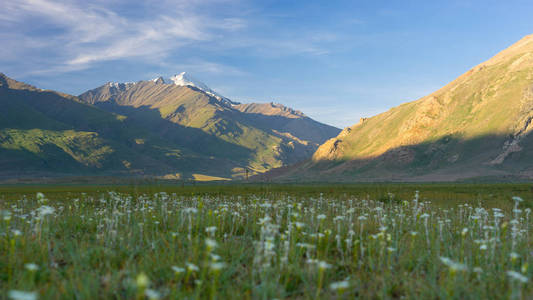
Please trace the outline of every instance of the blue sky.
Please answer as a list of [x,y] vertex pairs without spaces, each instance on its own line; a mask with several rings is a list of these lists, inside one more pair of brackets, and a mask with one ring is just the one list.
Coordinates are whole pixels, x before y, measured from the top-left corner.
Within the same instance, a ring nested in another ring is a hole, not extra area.
[[0,71],[11,77],[44,88],[58,90],[76,95],[109,81],[124,82],[150,79],[159,75],[168,76],[185,71],[204,82],[222,95],[241,102],[278,102],[302,111],[320,121],[340,127],[352,125],[362,117],[375,115],[403,102],[417,99],[435,90],[533,31],[533,1],[426,1],[312,1],[282,1],[196,0],[182,1],[84,0],[0,0]]

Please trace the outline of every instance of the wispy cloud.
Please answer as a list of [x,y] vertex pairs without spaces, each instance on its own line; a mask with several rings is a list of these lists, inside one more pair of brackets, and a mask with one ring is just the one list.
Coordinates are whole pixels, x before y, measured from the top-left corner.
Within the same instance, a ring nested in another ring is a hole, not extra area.
[[[107,2],[95,1],[88,3],[81,1],[19,0],[7,2],[0,12],[0,26],[13,29],[11,34],[3,33],[4,48],[10,49],[11,56],[8,60],[13,60],[16,53],[12,51],[15,47],[24,52],[26,58],[32,53],[54,52],[52,56],[36,58],[40,67],[32,69],[33,73],[53,72],[64,72],[83,69],[99,62],[139,57],[148,60],[159,61],[169,54],[191,43],[209,41],[214,38],[214,31],[235,31],[245,27],[247,22],[238,18],[224,18],[220,20],[214,20],[197,12],[195,8],[195,4],[205,4],[204,1],[178,1],[168,2],[162,1],[163,5],[148,18],[144,15],[140,17],[128,16],[116,12],[105,4],[128,4],[129,0],[125,2],[111,1]],[[41,32],[38,27],[46,28],[46,32]]]
[[[266,30],[269,24],[265,19],[249,13],[239,0],[161,0],[157,1],[97,0],[88,1],[74,0],[18,0],[5,2],[0,12],[0,35],[3,45],[0,50],[0,66],[5,69],[7,65],[17,70],[17,76],[55,74],[83,70],[103,62],[133,59],[141,59],[156,66],[164,63],[177,64],[166,59],[170,56],[176,57],[185,49],[199,49],[212,53],[243,50],[246,54],[266,58],[295,55],[324,55],[331,51],[323,45],[337,40],[336,34],[325,32],[289,32],[284,35],[273,36]],[[237,68],[218,63],[205,63],[214,60],[210,57],[192,57],[184,57],[178,65],[202,68],[200,72],[216,73],[223,69],[236,74],[243,74]],[[227,10],[219,13],[217,6]]]

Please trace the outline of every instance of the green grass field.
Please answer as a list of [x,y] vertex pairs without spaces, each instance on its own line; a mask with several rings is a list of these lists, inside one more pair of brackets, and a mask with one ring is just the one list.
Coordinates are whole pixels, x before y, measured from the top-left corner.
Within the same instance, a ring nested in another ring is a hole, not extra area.
[[385,184],[337,185],[237,185],[233,184],[182,186],[153,184],[140,186],[128,185],[26,185],[0,186],[0,298],[25,299],[340,299],[366,298],[387,299],[533,299],[530,208],[533,204],[531,184]]

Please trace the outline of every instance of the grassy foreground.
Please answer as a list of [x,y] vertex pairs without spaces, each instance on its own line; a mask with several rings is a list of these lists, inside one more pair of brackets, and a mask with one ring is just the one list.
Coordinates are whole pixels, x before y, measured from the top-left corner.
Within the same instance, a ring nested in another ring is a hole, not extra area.
[[291,298],[296,299],[410,298],[423,299],[531,299],[533,295],[532,276],[531,208],[533,196],[529,185],[399,185],[373,185],[288,186],[277,185],[161,186],[0,186],[0,298],[25,299],[247,299]]

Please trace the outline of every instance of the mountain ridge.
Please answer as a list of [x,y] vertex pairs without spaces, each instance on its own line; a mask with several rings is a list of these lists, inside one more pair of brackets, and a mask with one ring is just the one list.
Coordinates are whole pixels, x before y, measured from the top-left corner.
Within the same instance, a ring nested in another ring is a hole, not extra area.
[[[150,119],[158,118],[158,113],[160,119],[186,127],[199,129],[206,133],[217,137],[227,142],[251,149],[258,154],[250,161],[250,167],[253,172],[263,172],[270,168],[296,162],[311,156],[320,143],[339,132],[339,129],[317,122],[307,117],[302,113],[281,105],[265,104],[238,104],[226,98],[216,97],[203,89],[210,89],[204,85],[202,90],[195,85],[167,83],[163,80],[156,79],[148,81],[139,81],[131,85],[107,84],[79,95],[80,99],[107,111],[127,115],[145,126],[151,126],[146,115],[148,110],[152,112]],[[139,113],[141,109],[145,110],[144,117]]]
[[[0,140],[0,176],[26,176],[33,173],[42,176],[76,175],[101,176],[147,176],[180,179],[216,180],[238,178],[266,171],[271,168],[296,162],[311,156],[321,140],[335,135],[339,129],[305,118],[298,119],[274,114],[268,115],[244,113],[232,107],[238,104],[214,97],[194,86],[166,84],[161,80],[120,83],[109,82],[78,97],[54,91],[40,89],[0,74]],[[303,131],[309,126],[323,129],[316,131],[323,135],[309,137],[299,133],[294,127],[295,122],[305,125]],[[285,114],[296,111],[286,108]]]

